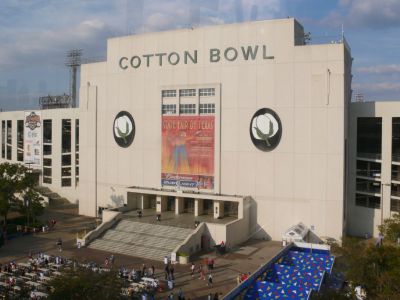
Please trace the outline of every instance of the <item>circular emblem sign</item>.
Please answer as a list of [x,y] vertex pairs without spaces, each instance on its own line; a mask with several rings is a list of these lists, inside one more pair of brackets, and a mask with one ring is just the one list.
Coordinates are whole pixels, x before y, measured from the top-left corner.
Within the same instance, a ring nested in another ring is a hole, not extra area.
[[276,148],[280,141],[282,133],[282,128],[280,119],[276,113],[270,109],[266,108],[262,108],[257,111],[253,116],[251,120],[250,127],[250,133],[251,139],[253,143],[259,150],[267,152],[272,150]]
[[125,111],[120,111],[115,118],[113,126],[113,130],[114,138],[116,142],[120,147],[124,147],[125,148],[129,146],[130,146],[134,139],[135,133],[135,124],[133,118],[130,113],[129,113]]

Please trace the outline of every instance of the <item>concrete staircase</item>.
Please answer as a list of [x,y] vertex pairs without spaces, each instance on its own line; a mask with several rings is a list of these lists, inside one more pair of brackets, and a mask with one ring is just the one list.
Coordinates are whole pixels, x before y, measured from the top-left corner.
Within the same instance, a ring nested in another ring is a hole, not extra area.
[[189,229],[169,226],[158,225],[133,221],[126,219],[122,219],[115,227],[108,230],[102,236],[91,243],[88,247],[91,248],[114,253],[118,253],[131,256],[140,257],[161,261],[166,256],[170,255],[173,250],[185,240],[187,236],[193,232],[193,229]]

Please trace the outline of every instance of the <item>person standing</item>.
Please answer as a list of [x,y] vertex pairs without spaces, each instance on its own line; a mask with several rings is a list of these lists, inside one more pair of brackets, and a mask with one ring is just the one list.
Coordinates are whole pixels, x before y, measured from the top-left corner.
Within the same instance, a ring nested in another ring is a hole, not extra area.
[[196,267],[194,263],[192,261],[191,268],[191,277],[194,278],[195,267]]
[[59,252],[62,252],[62,241],[60,237],[57,242],[57,245],[59,249]]
[[178,300],[184,300],[183,292],[181,288],[180,288],[178,292]]
[[205,275],[204,270],[201,264],[199,266],[199,270],[200,278],[198,279],[202,280],[205,280]]
[[383,239],[384,237],[382,233],[381,232],[377,235],[379,236],[377,237],[375,245],[378,247],[384,246],[383,245]]
[[242,282],[241,278],[241,274],[238,274],[237,278],[236,276],[236,281],[237,285],[240,285],[241,281]]
[[169,266],[167,263],[165,266],[165,280],[169,280]]
[[207,286],[212,287],[213,282],[213,278],[211,273],[209,273],[208,276],[208,281]]
[[170,267],[170,279],[173,280],[174,280],[174,267],[172,264]]

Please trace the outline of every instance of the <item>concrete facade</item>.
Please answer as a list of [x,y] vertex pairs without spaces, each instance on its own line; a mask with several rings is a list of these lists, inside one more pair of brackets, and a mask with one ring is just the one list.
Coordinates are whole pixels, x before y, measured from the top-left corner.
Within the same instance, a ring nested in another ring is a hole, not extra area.
[[[350,62],[348,50],[345,43],[318,45],[304,45],[302,28],[293,18],[154,33],[110,39],[107,50],[107,61],[82,66],[80,97],[81,133],[81,172],[80,205],[80,213],[95,216],[95,207],[120,205],[126,202],[127,189],[131,186],[161,190],[161,92],[166,89],[201,88],[216,87],[216,122],[215,179],[214,194],[250,196],[253,201],[249,208],[252,222],[249,235],[278,239],[287,228],[301,221],[314,229],[316,234],[339,238],[344,231],[345,157],[345,141],[347,137],[347,105],[350,100]],[[253,145],[249,133],[249,125],[253,114],[260,108],[270,108],[276,112],[282,123],[282,138],[276,149],[270,152],[262,152]],[[122,110],[129,111],[135,120],[136,135],[131,147],[121,148],[115,143],[112,133],[113,119]],[[256,58],[245,58],[241,47],[258,46]],[[197,49],[197,64],[185,55],[186,51],[193,56]],[[215,54],[219,51],[219,62]]]
[[[399,195],[396,193],[395,188],[400,182],[397,173],[397,166],[400,166],[400,162],[395,154],[396,149],[393,145],[393,137],[396,133],[392,131],[395,118],[400,118],[399,102],[389,101],[385,102],[380,102],[354,103],[350,104],[349,125],[349,133],[352,138],[349,140],[348,167],[348,193],[347,197],[348,211],[348,233],[352,235],[361,236],[375,236],[379,233],[378,226],[382,224],[383,220],[390,217],[399,210],[391,203],[400,199]],[[381,142],[380,146],[381,150],[376,157],[371,157],[357,151],[357,123],[360,118],[369,118],[372,120],[377,120],[381,126],[380,134]],[[380,203],[379,207],[369,207],[356,204],[356,194],[375,197]],[[375,191],[367,191],[362,187],[358,187],[356,183],[357,179],[366,180],[377,187]],[[374,163],[376,169],[376,173],[364,174],[361,172],[366,170],[356,166],[361,163]]]
[[[48,187],[54,192],[74,203],[79,202],[79,144],[76,143],[75,137],[77,133],[76,121],[79,121],[79,109],[54,109],[50,110],[40,110],[41,114],[42,120],[51,120],[52,126],[52,143],[44,143],[51,147],[51,154],[44,154],[42,157],[42,166],[38,168],[30,167],[39,171],[39,184],[43,186]],[[25,111],[15,111],[13,112],[0,112],[0,125],[8,121],[12,121],[12,148],[11,159],[4,158],[0,156],[0,162],[23,163],[17,159],[17,121],[25,121]],[[70,136],[71,152],[62,152],[62,120],[70,120],[71,128]],[[51,175],[47,177],[51,179],[51,183],[44,182],[43,159],[47,159],[52,163],[49,167]],[[63,156],[70,156],[70,163],[62,163]],[[63,185],[62,180],[66,179],[71,182]],[[1,146],[5,137],[1,137]],[[42,132],[43,135],[43,127]]]

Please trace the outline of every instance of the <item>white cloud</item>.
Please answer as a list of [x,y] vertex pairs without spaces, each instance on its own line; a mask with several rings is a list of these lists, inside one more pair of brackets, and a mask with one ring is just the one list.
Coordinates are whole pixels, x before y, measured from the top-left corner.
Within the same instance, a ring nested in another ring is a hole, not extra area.
[[380,82],[378,83],[354,83],[352,86],[353,90],[357,91],[358,92],[365,92],[363,91],[370,92],[395,92],[400,91],[400,83],[396,82]]
[[325,25],[336,27],[346,23],[347,26],[358,27],[365,27],[377,29],[400,26],[400,0],[343,0],[339,1],[340,7],[331,13],[321,21]]
[[63,62],[65,54],[70,48],[84,48],[87,56],[96,55],[105,50],[107,37],[111,37],[116,30],[112,28],[100,20],[93,19],[91,20],[85,20],[75,26],[63,28],[57,28],[45,30],[31,29],[8,29],[3,31],[0,38],[6,41],[0,50],[0,67],[11,67],[13,68],[22,66],[49,65],[59,64]]
[[387,74],[400,73],[400,64],[392,64],[388,65],[382,65],[367,67],[360,67],[356,69],[356,72],[366,74]]

